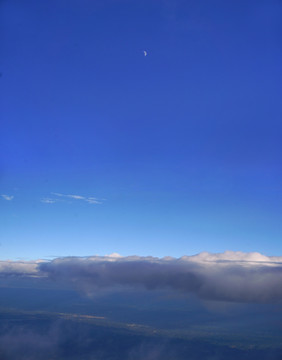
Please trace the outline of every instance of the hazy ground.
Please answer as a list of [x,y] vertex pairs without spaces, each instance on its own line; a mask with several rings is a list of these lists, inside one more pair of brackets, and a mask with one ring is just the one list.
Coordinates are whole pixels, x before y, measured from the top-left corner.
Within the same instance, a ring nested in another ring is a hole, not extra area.
[[49,289],[1,288],[0,297],[1,310],[0,315],[0,356],[1,360],[90,359],[102,360],[107,359],[136,359],[193,359],[267,359],[280,360],[282,356],[282,312],[280,306],[268,305],[244,305],[219,302],[199,302],[196,298],[175,297],[166,292],[125,292],[105,293],[90,298],[73,291]]

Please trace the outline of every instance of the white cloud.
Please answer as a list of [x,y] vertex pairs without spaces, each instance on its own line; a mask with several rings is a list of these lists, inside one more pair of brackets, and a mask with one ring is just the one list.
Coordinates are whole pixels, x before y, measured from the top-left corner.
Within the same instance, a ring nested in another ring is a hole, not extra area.
[[44,198],[40,200],[42,201],[41,202],[48,204],[52,204],[57,202],[57,200],[55,199],[48,198]]
[[276,263],[277,262],[282,261],[282,257],[269,257],[261,254],[257,252],[246,253],[238,251],[234,252],[235,251],[226,251],[223,253],[218,253],[214,254],[207,252],[203,252],[199,254],[192,256],[184,256],[180,259],[184,260],[200,262],[229,262],[231,261],[240,263],[244,262],[249,264],[255,262],[272,262]]
[[14,196],[11,196],[3,194],[2,193],[1,197],[6,200],[9,201],[13,200],[14,198]]
[[[75,194],[66,194],[58,193],[52,192],[54,193],[50,193],[56,197],[67,199],[79,200],[84,201],[90,204],[102,204],[102,201],[92,196],[88,197]],[[55,203],[56,201],[56,199],[52,199],[54,200]],[[50,200],[52,200],[51,198]]]
[[5,261],[0,261],[0,274],[2,277],[5,276],[39,276],[38,267],[37,269],[39,262],[40,264],[41,260],[33,261],[17,261],[7,260]]
[[76,195],[64,195],[67,197],[78,200],[85,200],[86,198],[84,196]]
[[97,199],[93,197],[88,197],[90,198],[86,198],[85,201],[91,204],[102,204],[102,202],[97,200]]

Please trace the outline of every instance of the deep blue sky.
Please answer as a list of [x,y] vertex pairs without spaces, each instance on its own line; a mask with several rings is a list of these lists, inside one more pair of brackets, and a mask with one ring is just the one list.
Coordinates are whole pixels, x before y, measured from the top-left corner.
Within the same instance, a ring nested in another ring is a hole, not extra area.
[[[282,255],[282,204],[281,199],[282,183],[282,2],[277,0],[212,1],[150,0],[47,0],[1,0],[0,78],[2,123],[0,138],[1,194],[14,198],[1,197],[1,258],[31,258],[58,255],[85,255],[118,252],[123,254],[180,256],[205,251],[220,252],[226,250],[257,251],[270,255]],[[93,204],[81,199],[55,195],[53,193],[97,198],[100,204]]]

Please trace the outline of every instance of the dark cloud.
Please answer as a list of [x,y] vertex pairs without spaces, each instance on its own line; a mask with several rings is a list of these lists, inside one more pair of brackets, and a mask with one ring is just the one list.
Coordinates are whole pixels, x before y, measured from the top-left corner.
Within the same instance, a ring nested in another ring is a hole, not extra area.
[[126,288],[154,290],[170,290],[174,293],[185,294],[192,293],[202,299],[224,301],[252,303],[282,303],[282,257],[267,257],[258,253],[226,252],[222,254],[203,253],[193,256],[187,256],[177,259],[169,257],[163,258],[131,256],[127,257],[122,257],[116,254],[109,256],[79,257],[70,257],[58,258],[51,261],[18,262],[6,261],[0,262],[0,279],[15,278],[28,278],[37,284],[51,280],[61,286],[74,288],[83,291],[90,296],[107,289]]
[[150,257],[120,257],[116,256],[79,258],[73,257],[59,258],[49,262],[40,263],[39,268],[42,273],[59,282],[71,284],[89,294],[94,293],[99,289],[120,286],[138,288],[143,287],[149,290],[162,289],[170,289],[175,292],[186,293],[193,293],[203,299],[242,302],[269,303],[282,301],[282,266],[279,258],[266,257],[257,253],[249,254],[228,252],[223,254],[213,254],[205,253],[189,257],[183,257],[179,259],[167,258],[162,259]]

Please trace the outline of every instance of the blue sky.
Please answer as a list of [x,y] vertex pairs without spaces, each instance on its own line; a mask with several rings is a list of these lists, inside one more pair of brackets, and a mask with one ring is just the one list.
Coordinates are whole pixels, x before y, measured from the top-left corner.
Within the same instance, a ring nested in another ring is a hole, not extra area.
[[[203,251],[218,252],[226,250],[257,251],[270,255],[282,254],[281,156],[282,32],[282,6],[280,1],[204,1],[156,0],[132,1],[120,0],[76,1],[51,0],[47,2],[10,0],[1,2],[1,42],[0,77],[2,122],[0,138],[0,183],[2,195],[0,199],[1,223],[1,258],[35,258],[52,256],[104,254],[112,253],[165,256],[179,256]],[[65,195],[78,195],[80,199]]]

